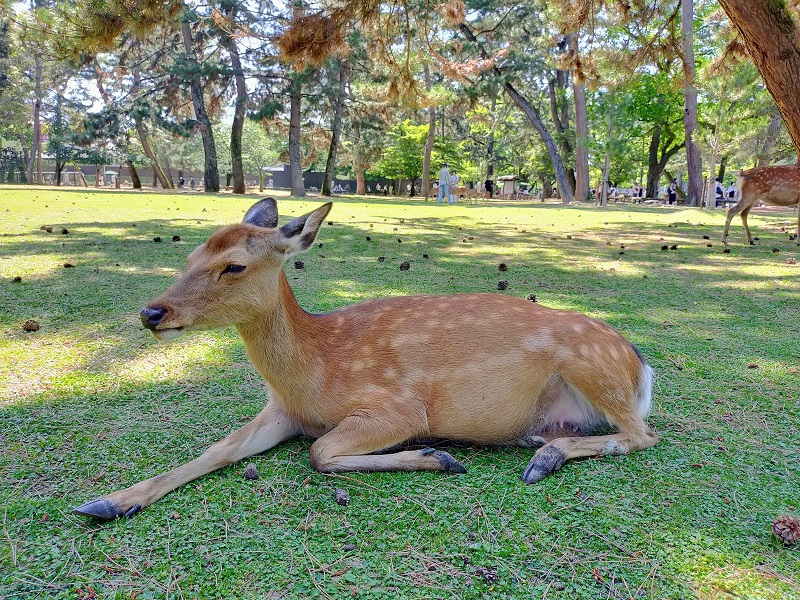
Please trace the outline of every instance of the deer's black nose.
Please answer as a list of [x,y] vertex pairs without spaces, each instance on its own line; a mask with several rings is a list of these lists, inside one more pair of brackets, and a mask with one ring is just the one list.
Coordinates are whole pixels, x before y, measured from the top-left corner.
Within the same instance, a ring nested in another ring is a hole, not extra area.
[[164,318],[168,312],[166,308],[160,307],[150,307],[141,311],[140,315],[142,323],[144,327],[152,330],[155,329]]

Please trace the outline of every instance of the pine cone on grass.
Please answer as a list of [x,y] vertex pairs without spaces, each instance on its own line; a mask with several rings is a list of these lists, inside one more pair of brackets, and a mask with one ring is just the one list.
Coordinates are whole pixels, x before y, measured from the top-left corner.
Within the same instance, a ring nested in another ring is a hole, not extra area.
[[772,530],[775,536],[786,546],[796,545],[800,539],[800,520],[796,517],[789,515],[781,515],[774,520],[772,526]]
[[244,478],[248,480],[258,480],[259,476],[256,466],[252,463],[247,465],[243,474]]

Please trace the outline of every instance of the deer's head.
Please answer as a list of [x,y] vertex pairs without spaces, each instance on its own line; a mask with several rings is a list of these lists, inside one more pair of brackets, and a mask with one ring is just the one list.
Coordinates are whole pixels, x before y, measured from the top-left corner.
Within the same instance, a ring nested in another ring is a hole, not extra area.
[[187,259],[188,269],[178,281],[160,296],[149,303],[141,313],[142,324],[161,340],[175,339],[186,331],[211,329],[244,323],[263,314],[278,302],[280,276],[285,260],[294,254],[306,250],[311,246],[324,219],[332,207],[330,202],[312,212],[294,219],[278,228],[278,211],[275,199],[270,197],[259,201],[248,210],[241,224],[224,227],[213,234],[205,243],[194,250]]

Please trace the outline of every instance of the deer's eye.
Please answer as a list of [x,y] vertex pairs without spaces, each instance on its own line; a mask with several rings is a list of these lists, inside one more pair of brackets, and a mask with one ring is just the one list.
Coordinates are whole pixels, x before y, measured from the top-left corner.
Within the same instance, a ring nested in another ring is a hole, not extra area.
[[229,273],[240,273],[244,271],[246,267],[242,265],[232,264],[228,264],[224,269],[221,274],[222,275]]

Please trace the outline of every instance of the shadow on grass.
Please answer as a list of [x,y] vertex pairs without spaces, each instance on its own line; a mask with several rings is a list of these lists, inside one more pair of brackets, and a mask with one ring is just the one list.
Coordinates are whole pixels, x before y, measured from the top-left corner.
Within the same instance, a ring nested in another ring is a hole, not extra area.
[[[729,255],[721,254],[722,245],[702,238],[715,234],[715,227],[639,221],[626,223],[624,232],[610,226],[578,227],[583,208],[537,205],[530,224],[514,226],[500,222],[472,221],[462,216],[447,216],[445,205],[441,217],[414,217],[412,204],[409,217],[397,217],[398,203],[386,201],[394,216],[365,221],[353,219],[347,205],[363,201],[340,202],[331,216],[334,224],[323,226],[317,245],[303,257],[304,270],[286,269],[301,304],[311,312],[328,311],[360,299],[382,295],[497,291],[498,281],[508,281],[507,293],[520,296],[534,292],[541,302],[597,315],[626,332],[632,328],[641,335],[660,330],[675,312],[692,310],[688,321],[713,327],[716,321],[749,320],[758,304],[778,301],[783,308],[765,317],[777,325],[796,312],[798,295],[789,273],[783,281],[757,269],[766,261],[777,265],[796,253],[795,244],[772,237],[756,247],[734,247]],[[69,236],[37,230],[3,236],[4,254],[11,259],[50,260],[53,267],[45,274],[14,283],[7,278],[0,284],[9,298],[4,323],[11,327],[28,318],[45,318],[50,333],[71,330],[77,325],[92,325],[98,332],[116,330],[115,322],[136,322],[136,314],[147,301],[165,289],[183,269],[185,256],[218,227],[200,211],[194,213],[132,222],[65,222]],[[557,210],[573,215],[574,234],[553,234],[545,214]],[[715,352],[759,346],[764,340],[739,340],[726,334],[723,326]],[[681,329],[686,346],[697,346],[708,333]],[[307,201],[281,202],[283,210],[306,209]],[[735,278],[719,266],[731,261],[737,269]],[[409,272],[398,270],[404,260],[412,264]],[[508,262],[508,272],[497,271],[499,262]],[[780,244],[781,253],[772,253],[771,244]],[[645,214],[654,210],[634,207]],[[677,250],[661,251],[676,244]]]

